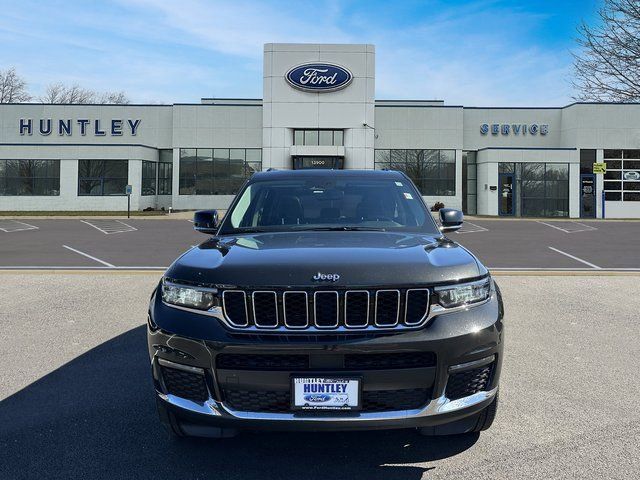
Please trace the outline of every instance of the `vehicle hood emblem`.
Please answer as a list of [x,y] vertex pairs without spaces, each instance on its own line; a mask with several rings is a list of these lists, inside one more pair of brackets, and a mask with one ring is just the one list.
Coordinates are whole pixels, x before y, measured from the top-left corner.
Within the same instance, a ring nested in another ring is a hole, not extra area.
[[327,274],[319,272],[314,276],[312,277],[314,281],[327,281],[336,282],[340,279],[340,275],[336,273],[331,273]]

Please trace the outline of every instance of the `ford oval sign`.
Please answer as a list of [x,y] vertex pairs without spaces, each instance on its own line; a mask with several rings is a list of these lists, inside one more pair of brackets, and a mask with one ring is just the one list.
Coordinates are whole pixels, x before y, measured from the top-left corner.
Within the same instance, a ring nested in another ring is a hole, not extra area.
[[328,402],[331,398],[331,396],[327,394],[308,394],[304,396],[304,400],[309,402],[316,403],[323,403]]
[[326,63],[308,63],[291,68],[285,75],[287,82],[294,87],[301,90],[311,92],[326,92],[335,91],[344,88],[349,85],[353,78],[352,73],[344,67],[338,65]]
[[640,180],[640,172],[636,171],[625,171],[623,175],[624,180]]

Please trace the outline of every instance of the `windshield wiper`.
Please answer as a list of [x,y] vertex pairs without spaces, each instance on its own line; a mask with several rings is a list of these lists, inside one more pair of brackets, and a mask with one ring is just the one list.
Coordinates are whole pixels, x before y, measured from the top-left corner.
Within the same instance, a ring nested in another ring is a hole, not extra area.
[[254,227],[240,227],[238,228],[234,228],[233,234],[234,233],[264,233],[269,231],[267,230]]
[[298,231],[386,231],[386,228],[376,227],[352,226],[327,226],[325,227],[311,227],[293,228],[293,230]]

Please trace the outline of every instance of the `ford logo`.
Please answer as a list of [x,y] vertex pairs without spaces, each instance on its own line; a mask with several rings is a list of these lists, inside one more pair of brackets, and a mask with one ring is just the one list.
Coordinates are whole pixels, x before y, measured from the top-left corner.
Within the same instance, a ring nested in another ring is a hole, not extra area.
[[308,63],[291,68],[285,75],[287,82],[294,87],[304,91],[315,92],[322,92],[335,91],[346,87],[352,81],[353,77],[352,73],[347,69],[338,65],[326,63]]
[[304,400],[308,402],[317,403],[323,403],[327,402],[331,399],[330,395],[324,394],[308,394],[304,396]]
[[636,171],[626,171],[623,176],[624,178],[624,180],[640,180],[640,172]]

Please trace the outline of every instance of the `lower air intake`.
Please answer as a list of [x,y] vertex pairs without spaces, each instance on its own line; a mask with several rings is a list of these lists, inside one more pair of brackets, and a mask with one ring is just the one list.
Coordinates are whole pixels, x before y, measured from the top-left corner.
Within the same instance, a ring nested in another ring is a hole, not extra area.
[[160,366],[167,393],[189,400],[202,402],[209,398],[204,375],[184,371],[172,368]]
[[446,388],[446,397],[452,400],[454,400],[469,396],[482,391],[486,391],[490,385],[494,364],[492,364],[470,370],[452,374],[449,377]]
[[[362,412],[379,412],[418,409],[424,407],[430,400],[432,389],[416,388],[414,389],[366,391],[362,392]],[[291,398],[289,390],[279,391],[238,390],[226,388],[224,391],[225,403],[235,410],[251,412],[286,413],[291,413]],[[337,415],[348,413],[344,411],[334,411],[330,414]],[[317,412],[309,411],[309,416]],[[322,413],[326,415],[327,411]]]

